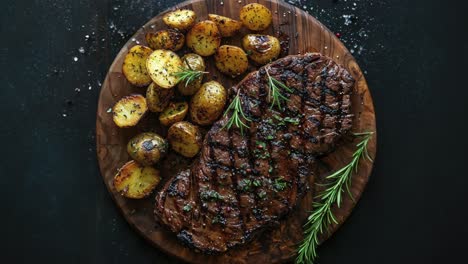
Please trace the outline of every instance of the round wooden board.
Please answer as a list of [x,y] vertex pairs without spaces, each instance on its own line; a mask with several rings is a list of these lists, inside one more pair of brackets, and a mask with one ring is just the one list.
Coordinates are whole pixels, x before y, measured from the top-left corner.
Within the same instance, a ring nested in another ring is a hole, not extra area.
[[[96,126],[97,152],[101,173],[111,195],[127,220],[137,231],[156,247],[187,262],[208,264],[229,263],[278,263],[292,260],[295,256],[297,247],[303,237],[303,225],[311,209],[313,193],[318,191],[315,187],[307,194],[292,214],[282,221],[279,226],[269,230],[245,245],[230,250],[225,254],[210,256],[199,253],[185,247],[177,241],[175,235],[161,226],[154,220],[153,211],[154,194],[143,200],[134,200],[123,198],[112,185],[113,178],[119,168],[130,159],[126,151],[126,144],[131,137],[142,131],[154,131],[165,135],[165,129],[159,126],[156,114],[149,114],[134,128],[120,129],[112,122],[112,113],[107,112],[121,97],[133,93],[145,94],[145,88],[134,87],[127,82],[121,71],[123,59],[130,48],[138,43],[146,44],[144,37],[145,33],[166,28],[161,18],[168,10],[153,18],[144,26],[126,43],[113,62],[104,82],[99,99]],[[303,11],[284,2],[275,0],[259,0],[258,2],[268,7],[273,13],[273,26],[261,33],[276,35],[281,31],[289,36],[289,55],[310,52],[319,52],[328,56],[349,70],[356,80],[355,92],[352,96],[354,119],[353,131],[376,131],[374,109],[372,99],[362,72],[353,57],[336,36],[314,18]],[[205,20],[209,12],[238,19],[240,7],[252,1],[228,1],[196,0],[182,3],[170,9],[182,8],[195,10],[199,20]],[[323,160],[324,166],[319,170],[317,182],[322,180],[324,176],[346,164],[354,151],[356,142],[348,140],[334,152]],[[373,164],[367,160],[360,163],[358,173],[353,176],[351,191],[357,202],[364,189],[370,175]],[[221,82],[228,89],[241,80],[243,76],[233,79],[222,75],[214,67],[212,58],[208,58],[207,63],[210,74],[205,80],[215,79]],[[346,195],[342,206],[334,211],[340,225],[333,226],[331,234],[342,224],[351,212],[356,203]],[[228,39],[223,39],[223,43],[240,46],[241,36],[249,32],[244,28],[239,35]],[[169,169],[172,165],[166,160],[166,164],[161,165],[161,173],[167,178],[175,171]],[[368,145],[370,156],[375,157],[376,151],[376,134]],[[182,160],[174,154],[169,154],[176,160]]]

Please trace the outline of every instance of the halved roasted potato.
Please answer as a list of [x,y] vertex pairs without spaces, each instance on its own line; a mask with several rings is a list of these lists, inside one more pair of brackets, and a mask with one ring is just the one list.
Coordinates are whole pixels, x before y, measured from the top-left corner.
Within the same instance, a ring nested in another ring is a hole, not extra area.
[[[205,70],[205,65],[203,57],[197,54],[193,53],[188,53],[182,57],[183,68],[193,71],[197,71],[204,72]],[[201,87],[201,83],[203,79],[203,73],[199,77],[187,83],[187,81],[180,81],[178,84],[178,89],[181,94],[186,96],[195,94],[199,89]]]
[[155,50],[160,49],[165,49],[169,50],[176,51],[182,48],[185,42],[185,38],[184,34],[174,30],[166,29],[168,30],[161,30],[154,33],[147,33],[145,36],[148,46]]
[[227,45],[223,45],[218,48],[214,56],[215,62],[216,67],[223,73],[228,75],[232,77],[235,77],[243,73],[247,70],[248,66],[248,61],[247,54],[240,48],[235,46]]
[[177,84],[178,80],[177,76],[174,74],[179,71],[182,66],[182,62],[180,58],[177,54],[172,51],[159,49],[150,54],[148,58],[146,63],[149,75],[154,82],[161,87],[166,89],[171,88]]
[[185,102],[179,102],[175,103],[170,103],[163,111],[160,115],[159,117],[160,123],[166,126],[168,126],[172,124],[183,120],[185,117],[188,111],[188,104]]
[[202,144],[202,135],[198,127],[186,121],[174,123],[169,129],[168,132],[168,140],[173,150],[184,156],[189,158],[193,157],[200,151]]
[[182,9],[184,10],[179,10],[173,11],[168,13],[163,16],[163,20],[165,24],[172,28],[175,28],[181,30],[185,30],[191,27],[195,23],[196,19],[196,15],[194,11],[192,10]]
[[148,108],[147,107],[146,99],[142,95],[136,94],[131,94],[133,95],[126,96],[121,99],[114,105],[112,109],[113,115],[113,120],[116,125],[120,127],[128,127],[135,126],[143,116],[146,112]]
[[243,24],[242,22],[223,16],[218,15],[214,14],[208,14],[208,19],[214,22],[217,26],[220,32],[223,37],[230,37],[236,34],[241,28]]
[[161,180],[159,171],[153,167],[140,165],[133,160],[128,162],[119,169],[118,173],[114,176],[113,184],[116,190],[124,196],[128,198],[139,199],[143,198],[149,195],[158,184]]
[[174,91],[171,87],[171,89],[165,89],[160,87],[156,84],[153,82],[148,86],[146,94],[146,98],[148,109],[152,112],[160,112],[164,110],[164,109],[169,103],[172,97],[173,97]]
[[151,83],[151,79],[147,71],[146,65],[146,61],[148,57],[153,51],[153,50],[147,47],[139,45],[135,45],[137,46],[132,47],[129,51],[125,57],[122,67],[122,71],[127,80],[132,84],[136,86],[145,86]]
[[207,20],[196,23],[190,30],[187,34],[186,38],[187,46],[193,50],[196,53],[202,56],[209,56],[215,53],[216,49],[220,46],[221,40],[221,35],[215,23],[208,20]]
[[166,140],[157,134],[149,132],[145,132],[137,135],[130,140],[127,145],[127,151],[131,158],[132,158],[140,164],[147,166],[152,165],[158,162],[161,158],[165,156],[168,150],[168,144]]
[[246,5],[241,8],[240,13],[240,19],[245,26],[249,29],[255,31],[260,31],[266,29],[271,24],[272,20],[272,15],[270,10],[266,6],[256,3],[252,3]]
[[281,49],[280,42],[276,37],[268,35],[248,34],[242,40],[242,45],[244,49],[247,53],[250,59],[258,64],[262,65],[268,63],[273,60],[275,60],[279,56]]
[[225,88],[219,83],[215,81],[209,81],[211,82],[204,83],[200,89],[192,98],[190,108],[190,112],[192,121],[198,124],[203,125],[207,125],[211,124],[218,119],[218,117],[222,114],[227,98],[227,93]]

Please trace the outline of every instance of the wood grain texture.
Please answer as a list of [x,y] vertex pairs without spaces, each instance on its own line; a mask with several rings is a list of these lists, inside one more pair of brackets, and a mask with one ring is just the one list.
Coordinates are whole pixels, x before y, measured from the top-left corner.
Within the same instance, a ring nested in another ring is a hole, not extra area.
[[[144,237],[156,247],[187,262],[194,263],[279,263],[292,260],[295,256],[297,246],[303,238],[303,227],[312,205],[312,193],[319,191],[316,187],[306,195],[293,213],[281,222],[279,226],[268,230],[248,244],[233,249],[224,254],[213,256],[203,255],[185,247],[177,241],[175,235],[157,224],[153,215],[154,194],[143,200],[134,200],[123,198],[112,185],[112,180],[118,169],[130,159],[126,152],[126,144],[131,137],[142,131],[153,131],[165,136],[166,130],[158,125],[157,115],[152,114],[146,115],[137,127],[126,129],[118,129],[112,121],[112,114],[107,111],[123,96],[133,93],[145,94],[145,89],[131,86],[126,80],[121,71],[123,59],[128,50],[138,42],[145,45],[144,34],[166,28],[161,18],[166,11],[152,19],[133,36],[136,41],[128,41],[116,57],[107,75],[100,94],[96,124],[97,153],[102,176],[108,189],[116,204],[121,210],[126,220]],[[335,35],[315,19],[303,11],[283,2],[274,0],[262,1],[257,2],[266,5],[273,12],[273,26],[262,32],[276,36],[282,32],[290,37],[288,54],[298,54],[308,52],[319,52],[332,58],[338,63],[348,69],[356,80],[355,91],[352,98],[354,118],[353,131],[376,131],[373,102],[363,74],[353,57]],[[242,6],[253,1],[233,1],[225,0],[222,6],[219,0],[213,1],[194,0],[182,3],[172,9],[185,8],[195,10],[199,20],[207,19],[207,13],[214,13],[238,19],[239,10]],[[317,181],[322,181],[324,176],[348,163],[357,143],[348,138],[335,152],[323,159],[323,165],[319,170]],[[362,194],[371,172],[373,163],[364,160],[360,165],[358,173],[353,176],[351,191],[357,202]],[[160,167],[163,176],[167,178],[180,168],[188,165],[189,161],[171,153]],[[211,74],[204,80],[217,79],[228,89],[241,80],[243,76],[233,79],[224,76],[215,69],[212,58],[207,58],[207,69]],[[355,202],[346,195],[342,207],[333,209],[340,224],[332,227],[330,235],[344,222],[355,206]],[[240,46],[241,37],[224,38],[222,43]],[[376,157],[376,133],[369,145],[370,156]],[[242,36],[249,31],[244,28],[238,36]],[[256,69],[252,65],[250,70]]]

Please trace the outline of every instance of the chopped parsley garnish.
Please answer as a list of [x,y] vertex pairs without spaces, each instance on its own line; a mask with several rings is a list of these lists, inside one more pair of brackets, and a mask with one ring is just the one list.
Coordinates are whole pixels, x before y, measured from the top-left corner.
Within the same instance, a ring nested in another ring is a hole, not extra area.
[[205,201],[214,200],[221,200],[225,198],[222,196],[217,192],[213,190],[205,190],[200,193],[200,198]]
[[283,191],[287,186],[287,182],[283,179],[285,178],[281,177],[276,179],[275,180],[273,186],[276,191]]
[[183,207],[183,211],[186,212],[190,212],[192,208],[193,207],[189,204],[187,204]]

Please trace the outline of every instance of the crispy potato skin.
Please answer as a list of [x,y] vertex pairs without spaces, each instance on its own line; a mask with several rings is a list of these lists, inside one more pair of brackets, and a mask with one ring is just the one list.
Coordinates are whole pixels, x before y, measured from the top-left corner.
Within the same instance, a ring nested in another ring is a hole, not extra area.
[[216,50],[220,45],[221,41],[221,35],[215,23],[209,20],[205,20],[197,23],[191,28],[186,37],[187,46],[193,50],[196,53],[202,56],[209,56],[214,54]]
[[280,53],[281,49],[280,42],[276,37],[268,35],[248,34],[242,40],[242,45],[244,49],[247,53],[250,59],[256,63],[262,65],[270,62],[278,57]]
[[159,49],[150,54],[148,58],[146,63],[149,75],[153,81],[155,83],[162,88],[168,89],[174,87],[178,82],[178,78],[174,74],[179,71],[182,66],[182,62],[180,58],[177,54],[172,51],[168,50]]
[[155,133],[146,132],[139,134],[131,139],[130,140],[127,145],[127,151],[131,158],[132,158],[141,165],[148,166],[152,165],[158,162],[161,158],[165,156],[168,150],[168,144],[166,140],[157,134]]
[[169,103],[174,94],[174,90],[172,89],[163,89],[153,82],[148,86],[146,94],[146,98],[148,109],[152,112],[162,112],[164,109]]
[[223,73],[228,75],[232,77],[235,77],[243,73],[247,70],[248,66],[248,61],[247,54],[240,48],[235,46],[227,45],[223,45],[219,47],[214,56],[215,62],[216,67]]
[[217,26],[219,30],[222,37],[230,37],[238,33],[241,28],[243,24],[242,22],[223,16],[218,15],[214,14],[209,14],[208,17],[209,20],[214,22]]
[[163,18],[164,23],[169,27],[181,30],[186,30],[193,26],[197,18],[195,13],[193,10],[183,9],[182,10],[178,10],[170,12],[164,15]]
[[146,61],[148,57],[153,51],[153,50],[147,47],[140,45],[136,45],[131,48],[125,57],[122,67],[122,71],[127,80],[133,85],[141,87],[150,84],[151,79],[147,71],[146,65]]
[[207,125],[211,124],[218,119],[219,116],[221,115],[227,100],[227,93],[225,88],[219,83],[215,81],[209,81],[211,82],[204,83],[198,92],[193,96],[191,101],[190,112],[192,121],[200,125]]
[[174,103],[171,102],[163,111],[160,115],[159,117],[160,123],[166,126],[168,126],[177,122],[182,121],[185,117],[188,111],[188,105],[186,102],[182,102]]
[[161,180],[159,171],[153,167],[140,165],[133,160],[128,162],[120,168],[118,173],[115,176],[113,182],[114,188],[125,197],[135,199],[139,199],[143,198],[147,196],[151,193]]
[[244,25],[249,29],[255,31],[261,31],[266,29],[271,24],[272,20],[272,15],[270,10],[266,6],[256,3],[252,3],[246,5],[241,8],[240,13],[240,19]]
[[163,49],[175,51],[180,50],[183,46],[185,42],[185,38],[184,34],[174,30],[166,29],[168,30],[161,30],[154,33],[146,33],[145,37],[149,47],[155,50],[159,49]]
[[[197,71],[205,71],[206,66],[205,65],[204,59],[200,55],[193,53],[188,53],[182,57],[183,67],[187,69],[189,69]],[[182,95],[187,96],[195,94],[200,88],[203,79],[203,75],[201,77],[194,80],[186,85],[186,81],[182,81],[178,83],[178,90]]]
[[173,150],[182,155],[189,158],[193,157],[200,151],[202,144],[202,135],[198,127],[186,121],[174,123],[169,129],[168,132],[168,140]]
[[121,99],[114,105],[112,109],[113,115],[113,120],[115,124],[119,127],[128,127],[135,126],[143,116],[146,112],[148,108],[147,107],[146,99],[142,95],[136,94],[131,94],[133,95],[126,96]]

